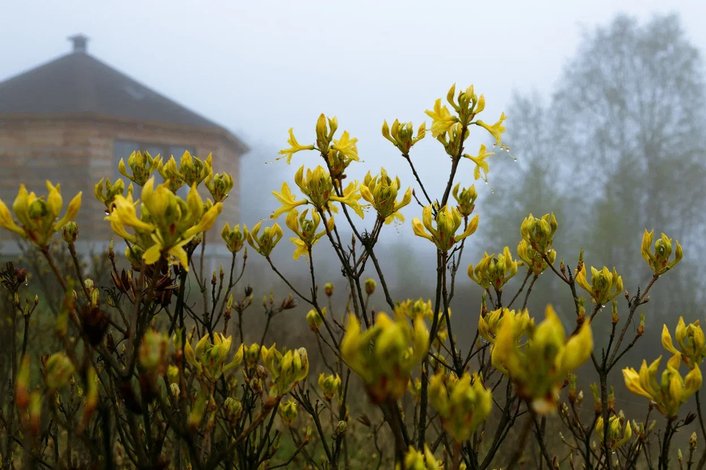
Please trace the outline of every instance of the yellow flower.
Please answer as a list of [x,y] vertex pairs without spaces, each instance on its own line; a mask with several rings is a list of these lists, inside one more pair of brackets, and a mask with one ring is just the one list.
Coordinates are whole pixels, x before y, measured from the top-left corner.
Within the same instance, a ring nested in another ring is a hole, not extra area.
[[681,406],[700,388],[702,381],[702,375],[699,367],[691,368],[684,378],[680,375],[678,368],[681,361],[679,355],[674,355],[668,360],[666,368],[658,379],[658,372],[661,356],[649,365],[643,360],[639,373],[634,368],[623,368],[623,375],[626,386],[631,392],[645,397],[654,402],[659,412],[668,417],[676,417]]
[[334,227],[334,220],[331,216],[327,221],[324,229],[317,233],[316,231],[320,225],[321,219],[320,215],[315,211],[311,209],[311,219],[307,218],[310,211],[308,209],[299,214],[295,208],[289,212],[286,221],[287,226],[298,236],[290,239],[296,247],[292,257],[296,260],[301,256],[308,254],[315,243],[328,232],[330,233]]
[[672,251],[672,239],[662,232],[660,239],[654,243],[654,249],[652,249],[653,233],[655,232],[644,230],[641,246],[641,254],[652,270],[655,275],[660,275],[673,268],[680,262],[683,257],[683,251],[679,242],[676,242],[675,256],[673,260],[669,261]]
[[437,99],[432,110],[426,110],[425,112],[432,120],[432,126],[431,130],[433,138],[437,138],[445,134],[458,122],[458,118],[452,115],[446,106],[441,104],[441,99]]
[[489,255],[485,253],[482,259],[475,267],[469,265],[467,273],[469,277],[483,288],[488,290],[491,286],[496,290],[501,290],[505,283],[511,279],[516,273],[521,262],[513,260],[509,247],[506,246],[501,255]]
[[116,195],[123,195],[125,188],[123,179],[118,179],[113,183],[107,178],[101,178],[98,183],[94,187],[94,197],[104,204],[108,212],[112,211],[112,206]]
[[461,188],[460,182],[453,187],[452,194],[457,203],[457,208],[462,216],[465,217],[469,217],[475,208],[475,202],[477,198],[477,194],[474,184],[467,188]]
[[382,127],[382,132],[383,136],[400,150],[403,155],[408,155],[412,146],[425,137],[426,133],[426,123],[423,122],[418,128],[416,138],[414,135],[413,123],[409,122],[401,123],[395,118],[391,128],[385,120]]
[[21,236],[41,248],[46,247],[54,233],[58,232],[71,221],[75,219],[81,204],[82,193],[80,192],[71,200],[63,217],[59,218],[63,205],[63,200],[60,190],[60,184],[55,186],[50,182],[46,180],[47,197],[38,196],[33,192],[28,192],[25,186],[21,184],[12,207],[16,220],[12,216],[6,204],[0,199],[0,226]]
[[196,185],[198,185],[208,177],[212,175],[212,156],[210,153],[205,160],[204,160],[192,155],[187,149],[181,156],[179,167],[179,174],[182,181],[189,187]]
[[471,160],[475,164],[474,171],[474,179],[478,179],[482,176],[483,180],[487,180],[487,175],[489,171],[489,166],[487,160],[488,156],[489,157],[495,154],[492,152],[488,152],[485,145],[481,144],[478,155],[474,156],[469,154],[463,154],[464,157]]
[[476,121],[475,124],[487,130],[493,137],[497,145],[500,145],[502,140],[502,135],[505,130],[503,123],[506,118],[505,114],[501,112],[501,115],[498,121],[492,125],[490,125],[480,120]]
[[299,144],[295,137],[293,132],[293,128],[289,128],[289,136],[288,143],[290,147],[286,149],[280,150],[279,153],[286,159],[287,163],[290,163],[293,155],[299,151],[312,150],[314,149],[314,145],[303,145]]
[[[547,306],[545,320],[533,329],[523,331],[518,322],[523,321],[517,316],[505,316],[499,327],[491,355],[493,365],[507,375],[515,384],[521,397],[529,401],[536,413],[545,414],[556,409],[559,391],[568,375],[589,358],[593,347],[592,333],[588,321],[583,323],[576,334],[567,340],[561,322],[551,306]],[[526,342],[520,342],[522,336],[526,336]]]
[[554,213],[544,214],[541,218],[537,218],[530,214],[523,221],[520,228],[522,239],[527,241],[532,248],[541,254],[546,252],[551,249],[553,237],[558,227],[558,224]]
[[207,333],[198,341],[194,347],[187,341],[184,346],[185,357],[188,363],[204,378],[211,382],[218,380],[222,375],[239,366],[243,360],[243,355],[242,348],[239,348],[231,361],[227,362],[229,356],[232,343],[232,337],[215,332],[212,340]]
[[399,202],[396,201],[400,186],[400,180],[396,177],[394,180],[388,176],[385,170],[381,169],[380,174],[373,177],[368,171],[360,187],[360,193],[363,198],[372,205],[377,212],[379,218],[390,224],[395,218],[401,221],[405,219],[398,211],[411,202],[412,194],[411,187],[407,190]]
[[327,154],[334,135],[338,127],[338,123],[335,117],[328,118],[322,113],[319,117],[316,124],[316,133],[317,137],[316,142],[316,146],[322,154]]
[[486,419],[492,408],[492,392],[483,386],[480,376],[476,373],[472,376],[466,372],[460,379],[453,374],[446,374],[439,372],[431,377],[429,383],[429,403],[439,414],[444,429],[457,443],[461,443],[469,439],[479,424]]
[[325,399],[329,401],[336,397],[340,395],[342,382],[340,376],[337,374],[331,374],[321,373],[318,378],[318,384],[320,388]]
[[[426,443],[423,451],[418,450],[411,446],[409,448],[404,459],[404,468],[408,470],[443,470],[444,466],[442,461],[436,459]],[[400,469],[399,465],[394,468],[396,470]]]
[[601,270],[591,267],[591,283],[589,284],[586,278],[586,270],[585,265],[582,265],[580,270],[576,274],[575,279],[578,284],[591,295],[594,303],[602,305],[607,303],[623,292],[623,283],[621,277],[614,268],[612,272],[605,266]]
[[144,152],[139,150],[131,153],[128,159],[127,166],[129,166],[131,170],[131,175],[127,171],[125,162],[122,158],[119,162],[118,167],[121,174],[139,186],[143,186],[150,178],[155,169],[157,169],[160,163],[159,156],[153,157],[148,152]]
[[605,431],[607,434],[607,440],[609,448],[615,450],[620,448],[628,442],[632,438],[633,432],[630,422],[626,420],[621,410],[621,412],[617,415],[610,416],[608,429],[604,431],[604,426],[603,417],[599,416],[596,422],[595,430],[598,436],[602,439]]
[[677,342],[679,349],[674,346],[669,330],[666,325],[663,325],[661,340],[664,348],[669,352],[673,354],[679,354],[687,366],[692,367],[698,367],[701,363],[706,355],[706,340],[699,320],[686,325],[682,316],[680,316],[675,332]]
[[68,383],[69,380],[75,371],[75,367],[67,355],[61,351],[57,353],[53,354],[46,360],[45,371],[45,378],[47,386],[50,392],[61,388]]
[[262,234],[259,233],[261,228],[262,222],[259,222],[248,231],[246,235],[248,243],[259,253],[264,257],[268,257],[283,235],[281,227],[276,223],[271,226],[264,229]]
[[295,385],[308,377],[309,367],[308,356],[305,348],[300,348],[293,350],[287,350],[283,353],[278,350],[274,344],[270,347],[262,346],[261,351],[261,355],[263,363],[270,375],[270,396],[281,396],[289,392]]
[[478,332],[482,338],[489,342],[493,343],[497,337],[497,333],[504,318],[509,316],[513,317],[513,325],[516,330],[513,334],[518,337],[531,331],[534,329],[534,319],[529,314],[527,308],[519,311],[506,308],[501,308],[489,312],[479,317]]
[[358,161],[357,142],[358,138],[351,138],[348,131],[344,131],[340,138],[341,139],[334,140],[331,149],[340,152],[346,159],[354,161]]
[[292,427],[298,415],[298,405],[296,401],[291,397],[287,399],[280,402],[278,409],[278,414],[286,426]]
[[[188,271],[188,256],[183,247],[191,241],[198,234],[209,230],[222,210],[222,203],[204,203],[193,184],[188,194],[186,201],[172,192],[166,183],[154,188],[154,179],[150,178],[144,185],[142,191],[142,214],[138,218],[135,204],[130,193],[127,197],[116,195],[113,210],[106,218],[111,224],[113,231],[131,243],[137,244],[143,260],[148,265],[155,263],[165,255],[170,262],[174,261],[181,265],[184,269]],[[135,230],[134,234],[128,233],[127,228]]]
[[457,243],[474,233],[478,225],[478,217],[477,215],[470,220],[461,234],[455,234],[461,225],[462,217],[457,207],[445,206],[437,211],[432,218],[432,206],[428,205],[423,210],[423,214],[422,221],[416,218],[412,221],[413,229],[415,235],[425,238],[433,242],[441,251],[445,252],[449,250]]
[[349,315],[340,348],[343,359],[352,370],[362,378],[369,395],[374,402],[379,403],[390,397],[397,399],[404,395],[413,368],[420,364],[428,350],[429,334],[423,319],[420,315],[412,321],[399,314],[393,319],[383,312],[379,312],[373,325],[365,331],[361,331],[360,323],[354,315]]
[[215,202],[222,202],[228,197],[229,193],[232,189],[234,184],[232,176],[228,173],[210,173],[205,180],[205,186],[209,191]]
[[221,236],[225,243],[227,248],[232,253],[238,253],[242,248],[246,239],[247,227],[243,225],[243,231],[241,232],[240,224],[236,225],[231,229],[230,225],[226,223],[221,232]]

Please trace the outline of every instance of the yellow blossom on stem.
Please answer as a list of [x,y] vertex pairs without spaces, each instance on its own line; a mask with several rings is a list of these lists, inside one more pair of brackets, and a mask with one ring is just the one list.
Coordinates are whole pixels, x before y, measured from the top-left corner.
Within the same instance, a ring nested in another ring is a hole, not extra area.
[[[521,320],[516,316],[505,316],[499,327],[491,355],[493,365],[504,373],[508,375],[516,386],[519,395],[530,403],[536,413],[545,414],[555,410],[558,402],[558,394],[567,376],[587,360],[591,353],[593,346],[592,332],[588,321],[584,322],[575,335],[566,340],[564,327],[552,307],[548,306],[546,310],[546,319],[534,328],[524,332],[517,324]],[[522,336],[526,336],[526,342],[521,342]]]
[[378,217],[389,224],[395,219],[403,221],[404,217],[399,213],[400,209],[407,205],[411,202],[412,194],[411,188],[408,188],[399,202],[396,201],[397,196],[400,188],[400,180],[396,176],[394,180],[388,176],[385,169],[381,169],[380,174],[372,177],[369,171],[360,186],[360,193],[363,199],[371,204],[378,214]]
[[623,285],[622,278],[614,268],[612,272],[606,267],[599,270],[591,266],[591,282],[587,282],[585,265],[582,265],[580,270],[576,274],[575,279],[579,286],[588,292],[592,298],[595,304],[602,305],[607,303],[619,295],[623,292]]
[[[143,186],[150,178],[161,162],[159,156],[152,157],[149,152],[137,150],[131,153],[127,161],[127,165],[126,167],[125,161],[121,158],[118,165],[119,172],[133,182],[139,186]],[[132,173],[127,172],[127,166],[129,166]]]
[[[301,256],[310,253],[313,246],[316,242],[328,232],[332,231],[334,227],[334,221],[333,217],[329,217],[324,228],[317,233],[321,221],[321,217],[316,211],[308,209],[299,214],[297,210],[293,209],[289,213],[286,219],[286,224],[298,237],[289,238],[296,247],[292,257],[296,260]],[[311,217],[308,219],[309,213]]]
[[509,316],[513,317],[513,325],[516,330],[513,334],[518,337],[534,329],[534,319],[529,315],[529,311],[525,309],[518,311],[505,308],[495,309],[479,317],[478,331],[479,335],[487,341],[493,343],[497,336],[498,331],[503,320]]
[[621,412],[617,415],[612,415],[609,419],[609,425],[607,430],[604,429],[603,416],[598,416],[596,423],[595,430],[598,436],[602,439],[604,432],[607,432],[607,440],[609,448],[613,450],[617,450],[626,444],[633,437],[633,430],[630,422],[626,420],[621,410]]
[[[310,203],[319,211],[325,212],[330,210],[334,212],[336,209],[332,202],[337,202],[347,205],[353,209],[359,217],[363,218],[364,214],[359,203],[360,193],[356,183],[351,183],[344,188],[340,197],[336,195],[331,177],[327,170],[320,166],[312,170],[308,168],[305,173],[303,165],[295,174],[295,182],[307,198]],[[285,211],[284,206],[273,214],[273,216],[278,215]],[[303,202],[296,201],[297,205]],[[291,204],[295,202],[290,200]]]
[[327,118],[322,112],[317,120],[316,127],[316,148],[323,154],[328,153],[328,150],[334,135],[338,127],[338,123],[336,117]]
[[431,205],[424,207],[422,221],[417,218],[413,219],[412,225],[415,235],[425,238],[433,242],[441,252],[447,252],[457,243],[474,233],[478,225],[478,216],[473,217],[467,224],[464,231],[459,234],[455,234],[461,225],[462,217],[458,209],[447,205],[436,211],[436,215],[432,215],[433,210]]
[[673,354],[679,354],[686,365],[690,367],[699,367],[701,363],[706,355],[706,339],[699,320],[686,325],[682,316],[680,316],[675,331],[675,335],[677,342],[678,350],[674,345],[667,325],[663,325],[661,340],[663,347],[669,352]]
[[340,396],[342,382],[340,376],[337,374],[333,374],[321,373],[318,378],[318,385],[321,390],[323,395],[326,400],[331,401],[335,397]]
[[279,152],[286,160],[288,164],[291,163],[292,156],[296,153],[300,151],[313,150],[315,145],[300,145],[293,133],[293,128],[289,128],[289,137],[287,142],[290,146],[289,148],[280,150]]
[[291,397],[287,399],[280,402],[278,409],[278,413],[283,422],[286,426],[290,427],[294,426],[294,422],[295,422],[298,415],[298,405],[296,401]]
[[450,130],[452,126],[458,122],[458,118],[452,115],[447,107],[441,103],[441,99],[437,99],[435,102],[432,110],[426,110],[425,112],[432,120],[431,132],[433,137],[436,138],[445,134]]
[[453,374],[447,374],[440,372],[431,377],[429,383],[429,402],[433,409],[438,412],[444,429],[456,443],[461,443],[469,439],[479,424],[487,418],[492,408],[492,392],[483,386],[480,376],[476,374],[471,375],[467,372],[460,378]]
[[[425,443],[423,451],[415,449],[414,447],[410,446],[404,458],[404,468],[407,470],[442,470],[444,466],[442,461],[435,458],[433,453]],[[399,470],[400,469],[399,464],[394,469]]]
[[47,246],[53,234],[61,230],[71,221],[75,219],[81,204],[82,193],[80,192],[71,200],[64,215],[59,219],[63,206],[63,201],[59,183],[55,186],[50,182],[46,180],[47,196],[38,196],[33,192],[28,192],[23,183],[20,186],[12,207],[15,217],[14,220],[6,204],[0,199],[0,226],[19,235],[43,249]]
[[348,160],[355,161],[359,160],[358,156],[357,147],[357,138],[353,138],[349,135],[348,131],[344,131],[339,139],[334,139],[331,148],[331,150],[339,152]]
[[462,188],[459,183],[453,187],[452,194],[457,203],[457,208],[463,217],[467,217],[471,215],[475,208],[475,202],[477,198],[477,194],[474,184],[466,188]]
[[498,255],[485,253],[483,257],[476,266],[469,265],[467,273],[469,277],[483,288],[488,290],[491,286],[496,290],[501,290],[505,283],[511,279],[516,273],[521,262],[513,260],[509,247],[505,246],[503,253]]
[[[191,241],[196,235],[209,230],[222,210],[222,203],[203,202],[196,188],[196,184],[192,186],[185,200],[173,193],[165,183],[155,187],[153,177],[143,185],[142,194],[141,214],[138,218],[136,206],[130,193],[127,197],[116,195],[113,210],[105,219],[109,221],[114,232],[129,242],[137,245],[138,251],[147,265],[154,264],[164,256],[171,262],[179,264],[188,271],[188,256],[183,247]],[[133,229],[135,233],[129,233],[128,228]]]
[[413,124],[410,122],[400,123],[396,118],[391,127],[391,129],[386,120],[383,122],[382,131],[383,136],[400,150],[403,155],[408,155],[412,146],[425,137],[426,133],[426,123],[423,122],[418,128],[416,138],[414,134]]
[[230,225],[226,223],[221,232],[221,236],[227,248],[231,253],[238,253],[242,248],[246,239],[247,227],[243,225],[243,229],[242,233],[240,224],[234,225],[231,230]]
[[505,114],[501,112],[501,115],[498,121],[492,125],[490,125],[481,120],[475,121],[475,124],[485,129],[492,135],[495,140],[496,145],[500,145],[502,140],[502,135],[505,130],[503,123],[506,118]]
[[652,270],[655,275],[660,275],[673,268],[680,262],[683,257],[683,250],[679,242],[675,242],[676,244],[674,259],[670,261],[673,247],[672,244],[672,239],[663,233],[659,239],[653,243],[653,236],[654,232],[645,230],[643,236],[641,246],[641,253],[643,257]]
[[660,376],[658,374],[661,356],[649,365],[644,359],[638,373],[634,368],[624,368],[623,373],[625,384],[629,391],[647,398],[652,401],[660,412],[667,417],[676,417],[681,406],[702,386],[702,375],[699,367],[693,367],[683,378],[678,369],[681,359],[678,354],[673,356],[668,360],[666,368]]
[[379,312],[374,323],[368,330],[362,331],[360,323],[354,314],[349,315],[344,335],[340,347],[342,358],[351,369],[362,378],[369,396],[376,403],[380,403],[389,398],[398,399],[404,395],[413,369],[421,363],[428,350],[429,334],[423,318],[419,316],[411,322],[407,317],[400,315],[390,318],[385,312]]
[[487,180],[487,175],[489,171],[489,166],[487,160],[488,156],[489,157],[495,154],[492,152],[488,152],[486,146],[483,144],[481,144],[478,155],[474,156],[469,154],[465,154],[462,156],[470,160],[475,164],[474,171],[474,179],[478,180],[482,176],[483,180]]
[[192,155],[187,149],[181,156],[179,166],[179,174],[184,183],[189,187],[196,185],[198,185],[207,178],[212,175],[212,156],[210,153],[205,160]]
[[222,202],[228,197],[229,193],[232,189],[234,184],[232,176],[228,173],[210,173],[206,178],[204,184],[209,191],[215,202]]
[[300,348],[292,350],[286,350],[283,354],[274,344],[270,347],[262,346],[261,351],[261,357],[264,365],[270,375],[270,396],[281,396],[287,393],[298,383],[307,378],[309,371],[309,364],[307,352],[305,348]]
[[237,367],[242,363],[243,357],[243,352],[238,350],[231,361],[227,362],[230,352],[232,341],[232,337],[215,332],[212,340],[207,333],[192,348],[191,343],[187,341],[184,346],[184,352],[187,362],[196,370],[199,375],[211,382],[218,380],[224,374]]
[[248,243],[259,253],[264,257],[268,257],[283,235],[281,227],[276,223],[269,227],[264,228],[261,235],[260,232],[262,222],[259,222],[249,230],[246,235]]
[[[111,182],[109,178],[101,178],[98,183],[94,187],[94,197],[104,204],[108,212],[112,211],[112,206],[116,195],[124,195],[125,188],[123,179],[118,178],[115,182]],[[127,190],[132,191],[131,187]]]

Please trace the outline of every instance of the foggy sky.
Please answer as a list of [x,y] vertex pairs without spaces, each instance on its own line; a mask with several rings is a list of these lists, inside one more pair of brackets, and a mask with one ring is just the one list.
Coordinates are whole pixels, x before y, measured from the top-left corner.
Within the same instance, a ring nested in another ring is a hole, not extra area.
[[[537,90],[546,96],[559,76],[564,63],[574,54],[584,32],[608,23],[617,13],[627,13],[644,21],[656,13],[678,12],[689,40],[702,51],[706,50],[706,30],[702,23],[706,13],[704,0],[633,0],[625,1],[591,0],[571,1],[559,0],[478,2],[380,1],[333,2],[324,0],[280,1],[87,1],[52,1],[27,0],[3,2],[0,48],[0,81],[70,51],[66,37],[80,32],[90,36],[89,53],[156,90],[232,130],[255,149],[266,149],[255,158],[273,161],[276,150],[286,146],[287,129],[293,126],[300,141],[312,140],[314,121],[320,112],[337,115],[341,127],[359,138],[359,155],[374,169],[399,156],[378,131],[383,120],[397,117],[418,123],[425,118],[423,112],[455,82],[459,87],[474,83],[488,103],[483,120],[494,122],[507,105],[513,91]],[[427,142],[419,151],[423,172],[437,167],[431,158],[443,158],[435,146]],[[245,163],[257,173],[263,163],[250,157]]]

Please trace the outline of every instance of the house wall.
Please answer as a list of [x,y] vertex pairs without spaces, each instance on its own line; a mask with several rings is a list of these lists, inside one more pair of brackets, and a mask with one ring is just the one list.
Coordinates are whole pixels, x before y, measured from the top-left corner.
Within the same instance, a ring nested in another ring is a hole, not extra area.
[[[105,215],[103,206],[93,196],[93,187],[100,179],[106,177],[114,180],[118,175],[114,155],[114,143],[115,139],[141,142],[158,143],[195,148],[197,156],[205,158],[209,152],[213,154],[215,172],[229,171],[236,182],[236,186],[224,204],[224,209],[219,222],[212,232],[219,232],[224,222],[234,223],[239,221],[239,157],[237,145],[223,132],[149,124],[142,124],[105,119],[0,119],[0,196],[10,208],[16,195],[19,184],[24,183],[28,189],[40,195],[46,193],[44,181],[60,182],[65,205],[79,191],[83,191],[82,206],[78,219],[80,230],[80,239],[84,241],[107,240],[111,235],[108,224],[103,219]],[[0,240],[9,240],[8,232],[3,229],[0,233]],[[220,239],[215,235],[208,235],[212,239]]]

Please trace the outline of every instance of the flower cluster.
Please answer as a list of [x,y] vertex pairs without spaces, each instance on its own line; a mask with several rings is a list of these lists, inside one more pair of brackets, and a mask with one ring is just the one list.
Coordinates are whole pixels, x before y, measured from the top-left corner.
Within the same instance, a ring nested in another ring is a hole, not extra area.
[[623,292],[623,282],[621,277],[614,268],[612,272],[605,266],[601,270],[591,267],[591,282],[589,283],[586,277],[586,272],[585,265],[582,265],[575,277],[577,284],[591,295],[593,302],[599,305],[605,304],[612,300]]
[[478,332],[481,337],[487,341],[493,343],[497,336],[501,324],[506,317],[513,317],[513,327],[517,330],[515,335],[520,335],[532,330],[534,327],[534,319],[529,315],[529,311],[526,309],[518,311],[507,308],[499,308],[483,314],[479,317]]
[[184,248],[196,235],[209,230],[222,210],[222,203],[213,203],[209,200],[204,202],[193,184],[185,200],[174,193],[166,183],[155,186],[154,178],[150,178],[143,186],[141,194],[141,211],[138,217],[137,205],[129,193],[127,197],[120,195],[115,196],[113,211],[105,218],[110,222],[112,230],[129,243],[128,256],[134,261],[141,259],[148,265],[155,263],[164,257],[188,270],[188,256]]
[[677,417],[680,408],[700,387],[702,383],[702,375],[699,367],[694,367],[684,377],[679,373],[680,355],[674,355],[667,362],[666,368],[659,375],[659,368],[661,360],[661,356],[648,365],[643,359],[639,372],[632,368],[624,368],[623,373],[625,384],[629,391],[647,398],[652,402],[662,414],[668,417]]
[[360,323],[354,315],[349,315],[344,335],[340,347],[342,358],[351,369],[361,377],[372,400],[378,404],[389,398],[398,399],[404,395],[413,368],[420,364],[428,350],[429,334],[423,318],[419,316],[411,322],[407,317],[400,315],[390,318],[385,312],[380,312],[376,317],[374,325],[362,332]]
[[463,232],[457,234],[458,230],[461,226],[463,219],[461,214],[457,208],[448,205],[434,211],[434,208],[430,204],[424,207],[421,221],[417,218],[413,219],[412,225],[415,235],[425,238],[433,242],[441,252],[448,252],[456,244],[474,233],[478,225],[478,215],[474,216],[465,226]]
[[499,327],[492,352],[492,364],[510,377],[517,387],[519,395],[530,402],[536,413],[546,413],[556,409],[559,391],[568,375],[589,358],[593,347],[593,339],[589,322],[584,322],[574,336],[566,339],[563,326],[552,306],[546,308],[546,319],[535,328],[527,329],[523,328],[523,319],[516,315],[505,315]]
[[660,275],[671,269],[679,263],[683,257],[683,250],[679,242],[676,242],[676,247],[674,251],[674,258],[670,261],[673,248],[672,239],[662,232],[660,238],[653,243],[654,232],[645,230],[643,236],[641,246],[641,254],[655,275]]
[[476,374],[472,376],[466,372],[459,378],[453,374],[447,374],[440,372],[431,377],[429,384],[429,401],[431,405],[439,414],[444,429],[458,444],[468,440],[479,424],[486,419],[492,408],[492,392],[483,386],[480,376]]
[[556,216],[552,213],[543,215],[541,218],[536,218],[531,214],[522,221],[521,228],[521,234],[522,238],[517,247],[517,252],[519,257],[532,271],[536,275],[542,273],[547,267],[547,260],[552,263],[556,258],[556,251],[552,248],[553,237],[558,227]]
[[28,192],[24,184],[21,184],[12,206],[15,217],[14,220],[6,204],[0,199],[0,226],[17,234],[42,249],[47,246],[54,233],[59,231],[75,218],[81,205],[82,192],[72,198],[63,216],[59,218],[64,205],[59,184],[55,185],[46,180],[47,196],[38,196],[33,192]]
[[360,186],[361,196],[376,210],[378,217],[386,223],[391,223],[394,219],[403,220],[403,216],[399,212],[401,208],[409,204],[412,198],[412,191],[409,187],[399,202],[396,201],[400,186],[400,182],[399,178],[393,179],[387,175],[386,169],[381,169],[380,174],[372,177],[369,171]]
[[483,257],[476,266],[469,265],[467,273],[469,277],[483,288],[488,289],[492,287],[499,292],[502,288],[516,273],[521,262],[513,260],[509,247],[505,246],[503,253],[498,255],[485,253]]

